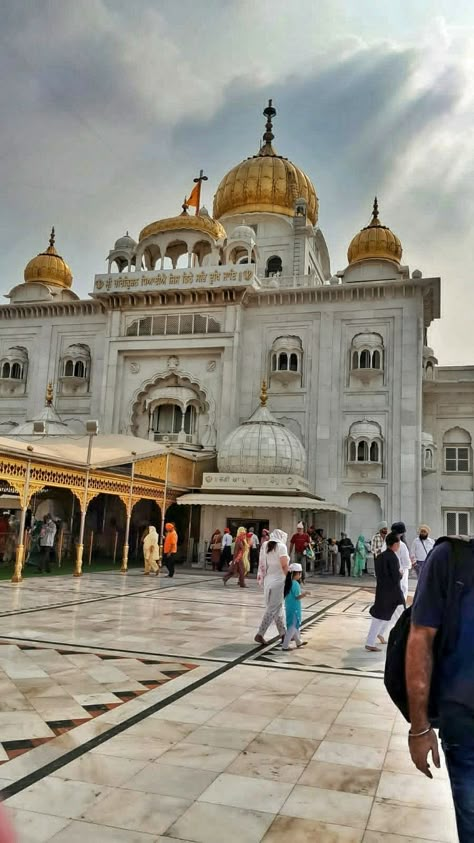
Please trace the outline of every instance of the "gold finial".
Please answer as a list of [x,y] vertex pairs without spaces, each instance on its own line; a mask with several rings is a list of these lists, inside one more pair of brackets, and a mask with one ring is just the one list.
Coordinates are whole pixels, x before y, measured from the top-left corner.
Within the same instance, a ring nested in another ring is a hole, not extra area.
[[371,227],[380,226],[379,214],[378,201],[377,196],[375,196],[373,205],[372,218],[370,225]]
[[54,248],[55,246],[55,230],[54,225],[51,230],[51,232],[49,242],[49,246],[50,248]]
[[272,144],[274,137],[272,120],[275,116],[277,112],[276,111],[272,104],[272,99],[269,99],[268,106],[264,109],[263,114],[267,118],[266,122],[265,131],[263,135],[263,144],[259,152],[260,157],[268,155],[273,156],[276,154]]
[[184,201],[182,205],[182,211],[181,216],[188,216],[188,208],[189,206],[187,202],[187,198],[185,195],[184,200]]
[[52,406],[53,400],[53,386],[52,382],[49,382],[47,386],[46,395],[46,406]]
[[267,403],[268,397],[267,388],[267,384],[265,379],[263,379],[261,387],[260,399],[260,403],[262,407],[265,407]]

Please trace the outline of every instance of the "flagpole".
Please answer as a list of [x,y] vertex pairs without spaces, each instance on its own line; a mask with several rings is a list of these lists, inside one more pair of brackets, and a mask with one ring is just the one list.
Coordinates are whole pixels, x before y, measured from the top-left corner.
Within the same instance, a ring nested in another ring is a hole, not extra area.
[[208,180],[208,177],[204,175],[203,170],[201,169],[198,177],[193,180],[198,186],[198,196],[196,208],[195,215],[198,215],[200,209],[201,201],[201,190],[202,182]]

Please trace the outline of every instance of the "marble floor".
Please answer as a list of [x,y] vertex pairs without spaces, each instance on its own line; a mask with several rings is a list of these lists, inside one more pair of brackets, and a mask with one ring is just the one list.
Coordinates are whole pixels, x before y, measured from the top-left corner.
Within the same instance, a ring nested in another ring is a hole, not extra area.
[[454,843],[457,839],[446,772],[442,768],[430,782],[412,767],[406,748],[406,725],[389,700],[382,682],[384,654],[364,651],[374,582],[314,579],[307,584],[312,594],[303,601],[305,648],[283,654],[275,634],[262,649],[252,641],[263,609],[263,594],[254,581],[244,591],[207,572],[179,572],[174,579],[147,577],[134,570],[124,577],[117,573],[86,574],[82,579],[47,577],[17,585],[0,582],[0,787],[21,843],[109,843],[288,843],[422,843]]

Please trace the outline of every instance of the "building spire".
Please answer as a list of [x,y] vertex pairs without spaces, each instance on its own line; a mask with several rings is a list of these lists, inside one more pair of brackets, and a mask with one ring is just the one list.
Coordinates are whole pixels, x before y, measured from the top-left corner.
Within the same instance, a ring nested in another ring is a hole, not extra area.
[[[45,403],[48,407],[52,406],[53,402],[54,393],[53,392],[53,386],[52,382],[49,382],[47,386],[46,394],[45,399]],[[54,233],[54,228],[53,231]]]
[[266,119],[265,131],[263,135],[263,144],[259,152],[259,155],[264,156],[273,156],[276,154],[272,144],[274,138],[273,129],[273,119],[276,115],[276,110],[272,104],[272,99],[268,99],[268,106],[264,109],[263,113]]
[[267,384],[265,379],[263,379],[261,387],[260,399],[260,403],[261,407],[265,407],[267,403],[268,397],[267,388]]
[[372,219],[370,223],[370,227],[374,227],[382,225],[381,224],[379,219],[379,215],[378,200],[376,195],[374,199],[372,215]]

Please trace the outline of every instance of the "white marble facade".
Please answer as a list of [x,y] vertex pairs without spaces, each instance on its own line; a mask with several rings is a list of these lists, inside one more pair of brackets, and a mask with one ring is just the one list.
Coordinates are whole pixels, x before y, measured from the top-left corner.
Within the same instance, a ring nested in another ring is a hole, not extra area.
[[[53,382],[57,412],[73,427],[98,417],[102,432],[129,433],[211,453],[257,409],[262,379],[268,381],[268,408],[301,442],[306,452],[306,478],[313,492],[351,511],[346,524],[352,536],[373,531],[381,517],[405,521],[412,535],[421,519],[429,523],[436,535],[455,525],[472,531],[473,504],[474,368],[440,368],[427,344],[427,328],[440,314],[440,282],[402,265],[400,242],[379,220],[376,206],[371,223],[351,241],[348,267],[332,276],[324,237],[318,226],[316,191],[307,176],[273,151],[268,126],[261,151],[224,176],[216,195],[213,220],[205,210],[147,224],[136,241],[128,235],[119,239],[109,255],[109,272],[96,275],[91,298],[78,299],[67,277],[47,276],[53,246],[28,264],[24,283],[5,278],[3,287],[11,289],[10,303],[0,306],[0,432],[7,434],[42,410],[47,383]],[[254,178],[270,168],[270,183]],[[211,512],[203,519],[206,533],[214,518]],[[220,526],[225,511],[216,512]]]

